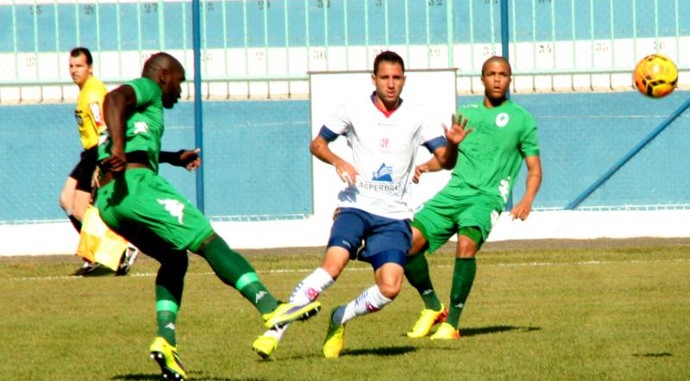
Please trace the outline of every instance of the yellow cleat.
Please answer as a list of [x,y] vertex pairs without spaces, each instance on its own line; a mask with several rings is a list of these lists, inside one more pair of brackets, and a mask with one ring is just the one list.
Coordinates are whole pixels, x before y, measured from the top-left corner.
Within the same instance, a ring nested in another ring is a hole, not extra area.
[[266,328],[281,327],[297,320],[306,320],[317,314],[321,307],[320,302],[313,302],[303,305],[296,305],[288,303],[281,303],[273,312],[263,315],[263,320],[264,318]]
[[333,316],[337,308],[332,310],[331,315],[329,319],[329,325],[326,337],[324,341],[323,350],[324,356],[327,358],[337,358],[344,346],[344,342],[345,324],[335,324],[333,321]]
[[458,330],[454,327],[448,323],[443,322],[439,327],[437,331],[431,336],[430,340],[457,340],[460,338],[460,334]]
[[441,309],[437,311],[429,309],[422,310],[420,318],[417,321],[411,331],[407,332],[407,336],[411,338],[419,338],[427,336],[430,332],[433,326],[440,323],[444,322],[448,314],[448,309],[443,305],[441,305]]
[[276,350],[278,345],[278,340],[274,337],[266,335],[262,335],[257,338],[253,343],[252,348],[258,355],[264,359],[268,359],[272,352]]
[[176,347],[169,344],[167,340],[162,337],[156,337],[150,347],[150,357],[157,362],[161,369],[163,379],[168,380],[186,380],[187,378],[186,372],[178,355]]

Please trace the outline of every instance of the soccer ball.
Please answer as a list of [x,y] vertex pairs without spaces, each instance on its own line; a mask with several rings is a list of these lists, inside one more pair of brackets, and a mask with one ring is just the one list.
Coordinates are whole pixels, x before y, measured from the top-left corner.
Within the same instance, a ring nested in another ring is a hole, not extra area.
[[638,62],[633,73],[633,80],[638,90],[644,95],[655,98],[661,98],[666,96],[673,92],[677,84],[678,76],[678,71],[674,62],[666,56],[659,54],[650,54]]

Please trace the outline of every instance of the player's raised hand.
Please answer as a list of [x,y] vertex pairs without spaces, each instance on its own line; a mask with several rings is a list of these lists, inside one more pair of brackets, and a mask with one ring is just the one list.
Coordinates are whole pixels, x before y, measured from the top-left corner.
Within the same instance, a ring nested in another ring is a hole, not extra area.
[[473,129],[467,127],[468,119],[463,117],[461,113],[456,116],[454,113],[452,116],[450,128],[444,126],[446,139],[453,144],[459,144],[468,134],[472,132]]

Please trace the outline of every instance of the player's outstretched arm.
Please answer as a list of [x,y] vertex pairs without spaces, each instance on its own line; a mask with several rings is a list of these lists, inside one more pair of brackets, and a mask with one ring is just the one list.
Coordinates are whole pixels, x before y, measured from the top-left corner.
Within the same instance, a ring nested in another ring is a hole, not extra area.
[[175,166],[184,167],[189,171],[193,170],[199,167],[201,164],[200,148],[197,148],[193,150],[182,150],[174,152],[166,151],[161,151],[159,154],[159,161],[162,163],[168,163]]

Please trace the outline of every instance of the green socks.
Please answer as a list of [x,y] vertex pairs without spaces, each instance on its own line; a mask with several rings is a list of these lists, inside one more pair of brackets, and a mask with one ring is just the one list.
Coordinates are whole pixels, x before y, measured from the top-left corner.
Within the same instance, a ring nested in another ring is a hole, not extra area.
[[171,345],[176,346],[176,326],[175,328],[176,319],[179,308],[179,298],[177,298],[170,293],[168,289],[160,285],[156,285],[155,291],[156,297],[156,311],[158,330],[157,335],[166,339]]
[[410,284],[416,289],[423,300],[426,309],[429,309],[437,311],[441,309],[441,303],[434,289],[430,276],[428,262],[423,252],[407,257],[407,261],[404,267],[404,273]]
[[446,322],[455,327],[458,327],[460,316],[465,303],[471,290],[476,274],[476,260],[473,256],[472,258],[456,258],[453,275],[450,297],[449,313]]
[[250,263],[242,256],[230,248],[222,238],[218,237],[207,244],[202,254],[218,277],[225,283],[235,288],[263,314],[271,312],[278,306],[278,302],[262,283]]

